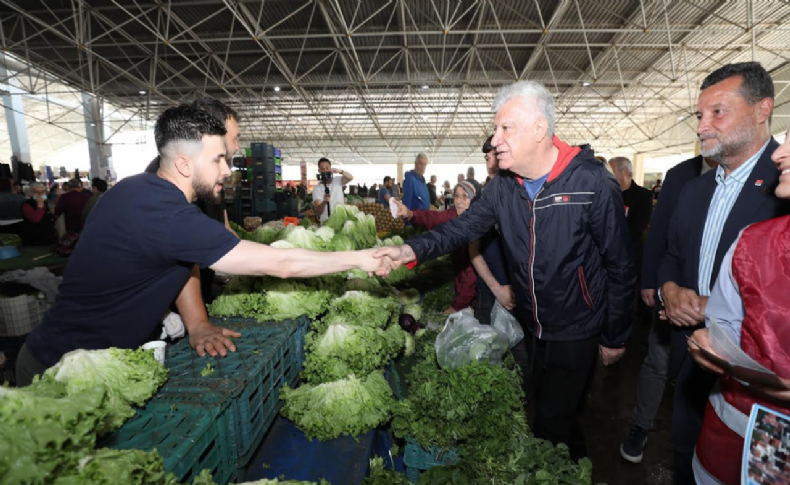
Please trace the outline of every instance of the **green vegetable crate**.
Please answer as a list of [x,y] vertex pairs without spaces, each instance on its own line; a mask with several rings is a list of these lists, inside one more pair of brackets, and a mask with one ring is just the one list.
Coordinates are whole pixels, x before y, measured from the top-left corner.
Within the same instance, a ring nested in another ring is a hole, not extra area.
[[197,406],[169,404],[151,401],[123,426],[104,440],[101,445],[118,449],[140,449],[149,451],[155,448],[163,458],[165,470],[174,473],[181,483],[188,483],[204,469],[210,470],[218,483],[226,483],[235,479],[236,470],[234,452],[231,439],[228,432],[230,426],[220,407],[209,408]]
[[406,436],[406,443],[403,461],[406,468],[406,475],[410,482],[417,483],[421,472],[437,466],[447,466],[457,464],[461,458],[458,450],[452,448],[444,449],[434,446],[427,450],[421,447],[418,442]]
[[[230,402],[231,434],[236,443],[238,467],[246,465],[266,432],[276,417],[280,407],[279,390],[284,381],[295,387],[302,368],[304,357],[304,337],[310,322],[306,316],[293,320],[278,322],[253,323],[248,319],[229,319],[215,320],[214,323],[240,332],[242,337],[234,340],[237,350],[223,358],[207,356],[200,358],[185,339],[167,349],[166,365],[170,368],[170,376],[163,389],[169,402],[177,402],[180,387],[192,388],[196,386],[227,394]],[[209,374],[203,372],[209,364],[214,371]]]
[[[167,348],[166,365],[170,370],[169,378],[144,409],[139,410],[137,415],[112,436],[112,448],[157,448],[165,460],[166,470],[176,472],[174,466],[187,467],[189,472],[182,477],[182,483],[188,483],[193,470],[210,469],[216,482],[221,485],[244,477],[236,476],[245,467],[278,414],[281,403],[279,399],[279,388],[285,381],[292,387],[297,385],[304,358],[304,337],[310,322],[306,317],[280,322],[253,323],[248,319],[219,319],[212,322],[242,333],[242,337],[234,340],[237,350],[223,358],[198,357],[186,338]],[[224,444],[215,446],[222,450],[222,459],[219,464],[204,462],[212,456],[207,449],[205,456],[198,454],[200,464],[189,465],[193,457],[171,447],[160,438],[153,425],[150,433],[141,423],[158,422],[159,416],[151,417],[152,412],[160,414],[163,409],[169,411],[171,419],[180,420],[187,416],[198,420],[202,414],[211,415],[210,425],[214,436]]]

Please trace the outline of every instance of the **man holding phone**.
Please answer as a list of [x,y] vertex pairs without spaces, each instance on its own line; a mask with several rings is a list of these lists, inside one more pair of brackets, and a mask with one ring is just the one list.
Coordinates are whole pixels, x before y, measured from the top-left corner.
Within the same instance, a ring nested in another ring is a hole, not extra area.
[[[321,224],[331,216],[331,212],[337,205],[341,205],[345,203],[343,186],[352,181],[354,177],[349,173],[343,170],[332,168],[330,159],[324,157],[318,160],[319,179],[320,183],[316,185],[313,191],[313,202],[316,216]],[[339,174],[341,177],[334,177],[333,174]]]

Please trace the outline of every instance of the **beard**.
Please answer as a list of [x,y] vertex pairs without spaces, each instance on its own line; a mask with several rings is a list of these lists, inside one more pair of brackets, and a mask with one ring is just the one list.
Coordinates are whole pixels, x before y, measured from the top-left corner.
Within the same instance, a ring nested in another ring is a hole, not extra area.
[[727,166],[729,159],[743,151],[757,135],[757,128],[749,123],[739,124],[732,134],[726,137],[719,135],[708,136],[700,140],[715,138],[719,142],[709,148],[703,148],[702,143],[700,146],[700,154],[704,157],[715,161],[721,165]]
[[193,190],[197,198],[205,202],[209,202],[214,204],[218,204],[221,202],[220,194],[215,194],[214,191],[216,184],[202,178],[198,176],[193,180],[192,185]]

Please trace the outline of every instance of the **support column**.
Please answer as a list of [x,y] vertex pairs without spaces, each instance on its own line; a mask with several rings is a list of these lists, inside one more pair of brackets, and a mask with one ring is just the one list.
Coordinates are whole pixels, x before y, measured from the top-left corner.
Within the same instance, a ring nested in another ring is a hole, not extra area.
[[633,168],[633,180],[639,185],[644,185],[644,164],[646,157],[646,153],[638,153],[633,156],[632,164]]
[[397,164],[397,178],[396,182],[401,185],[403,184],[404,176],[404,162],[402,161],[398,161]]
[[104,144],[105,138],[105,128],[102,114],[104,106],[101,99],[94,96],[89,93],[82,93],[84,120],[89,152],[91,178],[107,178],[107,171],[111,168],[110,164],[111,152],[111,145]]
[[[4,106],[8,132],[13,156],[20,162],[32,163],[30,152],[30,146],[26,126],[23,102],[23,98],[20,90],[16,89],[12,86],[6,86],[2,93],[2,102]],[[0,62],[0,77],[7,78],[9,74],[3,62]],[[16,176],[17,167],[12,163],[12,170]],[[12,79],[9,83],[13,84],[16,79]],[[8,91],[14,91],[13,94]]]

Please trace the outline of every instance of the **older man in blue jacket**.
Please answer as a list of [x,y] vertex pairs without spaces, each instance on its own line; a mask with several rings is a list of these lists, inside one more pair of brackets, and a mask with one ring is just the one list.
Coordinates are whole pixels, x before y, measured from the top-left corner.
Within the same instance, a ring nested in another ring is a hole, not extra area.
[[411,210],[430,210],[430,196],[424,176],[429,158],[423,153],[419,153],[415,160],[415,168],[405,174],[403,188],[403,195],[402,202]]
[[377,257],[389,256],[397,263],[425,262],[478,239],[497,223],[516,301],[515,312],[526,333],[521,351],[527,354],[524,376],[529,389],[535,392],[536,413],[532,427],[536,436],[568,445],[573,459],[586,456],[587,448],[578,418],[586,385],[599,354],[607,365],[622,357],[631,327],[631,312],[635,289],[635,275],[629,237],[620,188],[612,175],[596,160],[589,146],[570,146],[554,136],[555,112],[552,95],[545,87],[535,81],[523,81],[501,89],[495,98],[496,130],[491,143],[496,149],[501,172],[488,185],[477,202],[459,218],[442,225],[428,233],[409,240],[406,245],[378,250]]

